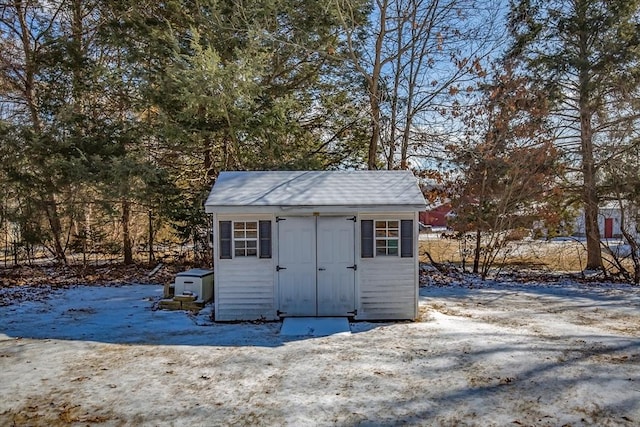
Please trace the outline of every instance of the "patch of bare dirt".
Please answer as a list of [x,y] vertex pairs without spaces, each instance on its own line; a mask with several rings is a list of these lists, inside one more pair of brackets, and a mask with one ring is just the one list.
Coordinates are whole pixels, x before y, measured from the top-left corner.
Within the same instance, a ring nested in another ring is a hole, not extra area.
[[58,289],[65,289],[73,286],[84,285],[107,286],[119,286],[129,284],[160,284],[171,283],[178,272],[186,270],[192,267],[184,264],[161,264],[150,266],[143,264],[124,265],[120,264],[110,264],[106,265],[69,265],[65,266],[49,265],[41,265],[5,267],[0,267],[0,307],[25,301],[41,300],[48,297],[50,293]]
[[185,269],[185,265],[166,264],[161,266],[155,274],[149,275],[158,265],[149,266],[140,264],[125,265],[121,264],[110,264],[100,266],[80,265],[54,266],[50,265],[36,266],[21,266],[5,268],[0,268],[0,288],[23,286],[37,286],[66,287],[72,285],[112,285],[136,283],[141,284],[151,283],[156,284],[171,280],[176,273]]
[[66,426],[78,423],[84,425],[106,423],[112,419],[108,416],[94,414],[84,409],[81,405],[73,404],[67,401],[57,402],[48,397],[42,396],[42,399],[30,398],[28,403],[22,407],[16,410],[9,410],[0,414],[4,420],[12,422],[12,425],[49,426]]

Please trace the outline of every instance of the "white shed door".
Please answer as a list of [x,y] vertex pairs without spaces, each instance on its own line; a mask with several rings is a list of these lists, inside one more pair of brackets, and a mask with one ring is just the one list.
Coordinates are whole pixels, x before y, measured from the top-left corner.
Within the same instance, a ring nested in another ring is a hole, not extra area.
[[355,282],[354,253],[354,221],[344,217],[318,217],[317,224],[317,316],[344,316],[355,309],[354,286]]
[[317,304],[316,291],[316,240],[315,217],[288,217],[278,219],[278,273],[280,312],[288,316],[315,316]]
[[278,276],[279,310],[282,316],[346,316],[355,309],[354,222],[346,217],[285,217],[278,220]]

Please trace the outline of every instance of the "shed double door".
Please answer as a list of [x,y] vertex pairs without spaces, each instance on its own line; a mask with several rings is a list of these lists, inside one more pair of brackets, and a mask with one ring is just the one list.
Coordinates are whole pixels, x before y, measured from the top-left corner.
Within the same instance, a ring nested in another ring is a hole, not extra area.
[[315,217],[286,217],[278,218],[278,280],[279,312],[281,316],[352,316],[355,309],[355,288],[354,239],[355,223],[351,217]]

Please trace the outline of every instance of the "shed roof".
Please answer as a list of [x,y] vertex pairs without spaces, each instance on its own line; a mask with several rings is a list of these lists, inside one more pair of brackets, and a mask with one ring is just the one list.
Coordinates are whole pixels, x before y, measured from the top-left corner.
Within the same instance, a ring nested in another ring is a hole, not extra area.
[[391,171],[266,171],[244,172],[221,172],[205,204],[206,212],[239,212],[269,211],[275,208],[285,209],[290,208],[358,208],[373,207],[384,210],[399,209],[417,211],[425,209],[425,200],[417,184],[417,180],[410,171],[403,170]]

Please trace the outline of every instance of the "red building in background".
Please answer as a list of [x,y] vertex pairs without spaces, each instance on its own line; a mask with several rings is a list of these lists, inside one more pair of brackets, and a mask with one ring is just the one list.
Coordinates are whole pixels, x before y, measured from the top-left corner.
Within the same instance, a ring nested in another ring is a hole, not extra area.
[[452,209],[450,203],[444,203],[431,210],[425,211],[419,213],[419,219],[420,223],[434,227],[447,227],[448,223],[448,216]]

